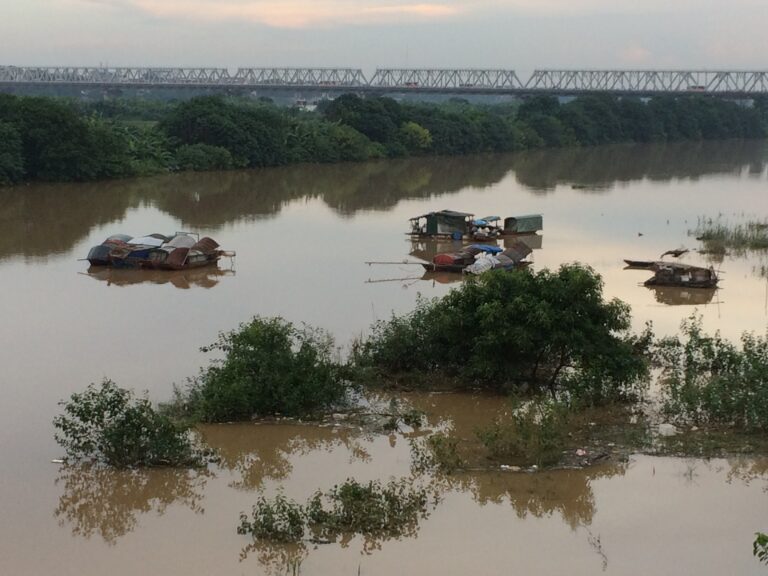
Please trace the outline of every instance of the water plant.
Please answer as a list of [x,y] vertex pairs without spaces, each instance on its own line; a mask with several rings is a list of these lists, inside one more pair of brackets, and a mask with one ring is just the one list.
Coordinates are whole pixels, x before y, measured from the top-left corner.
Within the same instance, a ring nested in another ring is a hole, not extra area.
[[698,217],[697,228],[688,232],[704,243],[704,251],[712,253],[722,253],[729,249],[742,253],[749,250],[768,250],[768,220],[752,220],[739,224],[731,224],[719,218]]
[[111,380],[103,380],[100,385],[90,384],[83,393],[74,393],[68,401],[59,403],[64,407],[64,412],[54,418],[55,440],[65,448],[69,458],[100,461],[116,467],[157,466],[181,466],[201,463],[202,455],[192,440],[189,431],[155,410],[147,398],[138,398],[130,391],[119,387]]

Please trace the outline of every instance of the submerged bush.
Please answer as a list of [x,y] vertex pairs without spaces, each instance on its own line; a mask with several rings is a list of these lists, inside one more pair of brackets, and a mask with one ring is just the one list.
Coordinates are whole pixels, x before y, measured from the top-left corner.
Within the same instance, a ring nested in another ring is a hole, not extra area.
[[756,535],[755,541],[753,543],[753,554],[759,561],[763,563],[768,564],[768,535],[758,532]]
[[240,514],[240,525],[237,530],[240,534],[251,533],[255,538],[270,540],[276,542],[297,542],[303,538],[305,527],[305,512],[302,506],[293,501],[288,500],[283,494],[279,494],[271,501],[261,496],[252,511],[252,517],[250,521],[245,513]]
[[497,460],[503,459],[513,461],[523,465],[546,465],[556,463],[560,458],[568,432],[569,411],[565,405],[551,400],[537,399],[526,403],[514,406],[509,414],[496,420],[493,424],[477,431],[477,436],[488,450],[491,458]]
[[303,506],[278,494],[272,501],[261,497],[253,509],[250,519],[245,513],[241,513],[238,533],[251,534],[258,539],[282,542],[298,542],[310,531],[314,540],[335,540],[340,534],[360,534],[373,537],[397,537],[413,533],[418,525],[418,520],[427,515],[428,497],[426,489],[414,487],[407,479],[392,480],[385,485],[378,481],[361,484],[352,478],[326,492],[318,491]]
[[634,336],[629,333],[630,319],[629,307],[619,300],[605,301],[602,292],[602,279],[590,268],[576,264],[562,266],[557,272],[541,271],[489,272],[469,281],[440,299],[420,300],[412,313],[376,323],[368,340],[356,346],[354,357],[357,367],[372,367],[385,376],[396,374],[432,374],[455,377],[465,384],[501,390],[548,389],[554,397],[559,390],[582,395],[594,404],[635,397],[646,385],[647,369],[644,354],[650,335]]
[[218,341],[202,351],[222,352],[223,358],[215,360],[192,381],[185,392],[177,392],[175,408],[187,416],[203,421],[212,422],[247,420],[253,417],[279,415],[300,417],[314,414],[331,408],[343,400],[347,391],[347,384],[342,375],[340,366],[332,359],[334,340],[323,331],[306,327],[300,329],[280,318],[257,318],[233,331],[220,334]]
[[722,338],[718,331],[713,337],[703,333],[701,317],[691,316],[681,325],[682,339],[677,337],[661,340],[658,345],[658,356],[663,372],[661,380],[665,412],[677,420],[702,424],[730,425],[747,430],[768,430],[768,338],[744,332],[741,338],[741,348]]
[[365,535],[383,535],[395,537],[410,533],[416,526],[420,517],[426,514],[428,499],[426,489],[413,487],[408,480],[391,481],[384,485],[377,480],[362,484],[353,479],[347,479],[343,484],[335,486],[325,494],[319,491],[311,498],[307,505],[307,521],[317,537],[332,539],[343,533],[357,533]]
[[423,438],[410,440],[411,462],[412,471],[419,474],[431,471],[436,471],[446,474],[450,474],[465,467],[465,463],[458,452],[459,439],[452,435],[438,432]]
[[56,441],[65,448],[68,456],[77,459],[88,459],[102,461],[110,465],[120,467],[147,466],[168,466],[194,464],[200,463],[200,455],[193,445],[186,429],[178,426],[165,416],[155,411],[148,399],[135,397],[132,392],[121,388],[111,381],[105,380],[99,385],[91,384],[84,392],[73,394],[68,402],[62,402],[64,413],[55,417]]

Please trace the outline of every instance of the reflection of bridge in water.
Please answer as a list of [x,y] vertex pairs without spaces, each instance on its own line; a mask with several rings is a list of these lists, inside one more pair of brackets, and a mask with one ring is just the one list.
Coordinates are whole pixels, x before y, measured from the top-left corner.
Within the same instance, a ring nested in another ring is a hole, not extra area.
[[593,93],[646,96],[669,94],[702,94],[736,98],[745,98],[768,93],[768,71],[702,70],[535,70],[524,83],[512,69],[377,69],[369,80],[360,68],[239,68],[233,72],[226,68],[124,67],[32,67],[0,66],[0,88],[54,86],[77,86],[92,88],[189,88],[223,90],[232,92],[293,90],[335,95],[347,92],[380,94],[401,92],[480,95],[530,95],[541,94],[574,95]]

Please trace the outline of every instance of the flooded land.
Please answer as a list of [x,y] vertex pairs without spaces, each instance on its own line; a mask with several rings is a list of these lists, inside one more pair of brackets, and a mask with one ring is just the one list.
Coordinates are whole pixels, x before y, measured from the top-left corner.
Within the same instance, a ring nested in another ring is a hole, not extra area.
[[[411,310],[418,297],[444,296],[462,277],[428,272],[413,264],[366,265],[368,261],[417,262],[452,248],[452,244],[409,240],[408,217],[439,209],[465,210],[478,216],[543,214],[544,230],[532,241],[534,270],[576,261],[593,267],[605,281],[604,293],[630,303],[636,331],[651,321],[658,336],[676,334],[682,320],[697,312],[706,330],[736,341],[745,330],[764,334],[768,323],[768,260],[757,252],[704,254],[694,232],[702,218],[735,224],[768,218],[768,143],[723,142],[545,151],[508,155],[416,159],[203,174],[185,174],[91,184],[34,184],[0,190],[0,366],[0,574],[157,574],[185,576],[216,574],[584,574],[764,574],[766,569],[751,555],[754,533],[768,530],[768,459],[746,455],[707,459],[629,454],[582,468],[529,473],[494,465],[444,475],[414,470],[413,448],[423,433],[405,426],[394,432],[371,432],[341,418],[321,425],[287,421],[198,426],[204,441],[219,452],[220,460],[201,470],[169,469],[120,470],[51,462],[64,454],[54,440],[53,420],[63,399],[106,377],[161,402],[209,361],[199,349],[255,315],[276,316],[328,329],[346,355],[353,338],[366,334],[374,321]],[[405,477],[431,494],[428,511],[396,539],[354,536],[332,543],[268,544],[236,532],[240,512],[249,511],[259,496],[281,493],[300,502],[347,479],[388,481]],[[219,268],[172,272],[90,269],[84,259],[90,247],[119,232],[135,235],[185,230],[211,235],[237,258],[221,260]],[[466,438],[507,408],[504,399],[484,394],[409,394],[410,404],[426,413],[427,427]],[[717,290],[643,287],[651,272],[625,269],[623,259],[654,260],[667,250],[689,248],[680,261],[716,268],[722,280]]]

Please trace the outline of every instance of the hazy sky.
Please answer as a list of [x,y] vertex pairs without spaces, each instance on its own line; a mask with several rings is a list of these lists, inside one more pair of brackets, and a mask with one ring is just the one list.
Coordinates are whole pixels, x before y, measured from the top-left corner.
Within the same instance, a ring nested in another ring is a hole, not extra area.
[[237,67],[242,66],[345,66],[363,68],[367,73],[378,67],[481,67],[514,69],[523,74],[535,68],[687,68],[768,69],[768,0],[313,0],[0,0],[0,64],[31,65],[160,65]]

